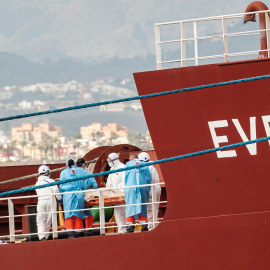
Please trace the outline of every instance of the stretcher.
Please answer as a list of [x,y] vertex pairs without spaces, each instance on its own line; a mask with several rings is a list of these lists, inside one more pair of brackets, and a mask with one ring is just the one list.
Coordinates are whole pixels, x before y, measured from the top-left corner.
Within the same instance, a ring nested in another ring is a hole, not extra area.
[[[125,204],[125,201],[124,196],[109,196],[104,198],[104,205],[120,205]],[[91,198],[88,202],[85,202],[85,205],[86,207],[97,206],[99,205],[99,198],[97,197],[93,197],[95,198]]]

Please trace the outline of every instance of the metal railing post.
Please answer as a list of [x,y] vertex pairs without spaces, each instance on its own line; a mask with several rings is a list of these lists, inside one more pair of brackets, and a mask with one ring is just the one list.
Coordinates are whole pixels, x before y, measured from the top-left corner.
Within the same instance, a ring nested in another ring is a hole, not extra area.
[[160,26],[156,25],[154,26],[155,30],[155,39],[156,55],[156,66],[157,70],[158,70],[162,69],[161,58],[161,52],[160,35]]
[[52,209],[51,207],[52,223],[52,233],[53,239],[57,239],[58,238],[57,225],[57,206],[55,196],[53,193],[51,196],[51,201]]
[[11,243],[15,243],[15,224],[14,211],[14,207],[13,203],[11,199],[8,199],[8,203],[9,219],[9,225],[10,241]]
[[157,198],[156,187],[154,186],[152,186],[152,203],[153,219],[153,228],[154,230],[157,225],[158,215],[156,207],[156,196]]
[[224,17],[222,17],[222,27],[223,43],[224,58],[224,62],[228,62],[229,61],[228,52],[228,40],[227,25],[226,18]]
[[180,23],[181,37],[181,43],[180,41],[181,47],[181,65],[182,67],[186,67],[186,41],[182,39],[185,39],[186,37],[186,35],[185,26],[183,22]]
[[266,33],[267,45],[267,56],[270,57],[270,20],[269,13],[267,12],[265,12],[266,29]]
[[198,39],[197,32],[197,25],[196,21],[193,22],[194,32],[194,51],[195,65],[197,66],[199,64],[198,59],[198,41],[197,37]]
[[100,235],[105,235],[105,215],[104,200],[104,196],[101,189],[99,191],[99,206],[100,210],[99,208],[100,224]]

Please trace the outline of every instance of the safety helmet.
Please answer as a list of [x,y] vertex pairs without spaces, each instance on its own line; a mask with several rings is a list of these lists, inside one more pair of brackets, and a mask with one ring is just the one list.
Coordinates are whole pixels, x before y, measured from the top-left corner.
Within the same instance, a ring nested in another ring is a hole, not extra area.
[[39,175],[40,174],[44,174],[51,171],[50,170],[46,165],[41,165],[38,170]]
[[108,158],[110,158],[112,162],[118,159],[119,159],[119,155],[115,153],[112,153],[108,155]]
[[139,160],[142,161],[148,162],[150,160],[150,156],[145,152],[141,152],[138,156]]

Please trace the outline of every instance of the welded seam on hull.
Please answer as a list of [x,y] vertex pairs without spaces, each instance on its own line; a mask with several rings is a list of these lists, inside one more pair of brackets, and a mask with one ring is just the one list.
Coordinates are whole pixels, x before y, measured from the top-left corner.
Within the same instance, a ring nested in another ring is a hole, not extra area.
[[165,219],[167,220],[162,220],[162,222],[168,222],[183,221],[196,220],[207,219],[228,217],[237,216],[251,215],[260,214],[269,214],[270,212],[270,211],[262,211],[258,212],[247,212],[243,213],[227,214],[220,215],[208,216],[196,217],[184,218],[171,220]]

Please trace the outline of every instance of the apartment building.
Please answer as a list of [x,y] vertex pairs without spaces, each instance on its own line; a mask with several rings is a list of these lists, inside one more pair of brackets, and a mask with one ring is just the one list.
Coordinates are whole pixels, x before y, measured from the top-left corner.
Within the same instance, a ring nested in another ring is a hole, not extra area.
[[115,123],[108,123],[107,125],[103,125],[100,123],[92,123],[91,125],[87,126],[81,127],[80,131],[82,139],[92,140],[96,137],[98,136],[103,137],[106,139],[114,138],[115,137],[126,138],[128,134],[128,127],[124,126],[120,126],[119,124]]
[[58,137],[62,136],[62,132],[60,127],[56,126],[53,126],[48,123],[42,123],[38,125],[34,125],[30,123],[25,123],[18,127],[12,127],[11,132],[12,140],[21,141],[31,142],[35,142],[37,143],[47,136],[54,137]]

